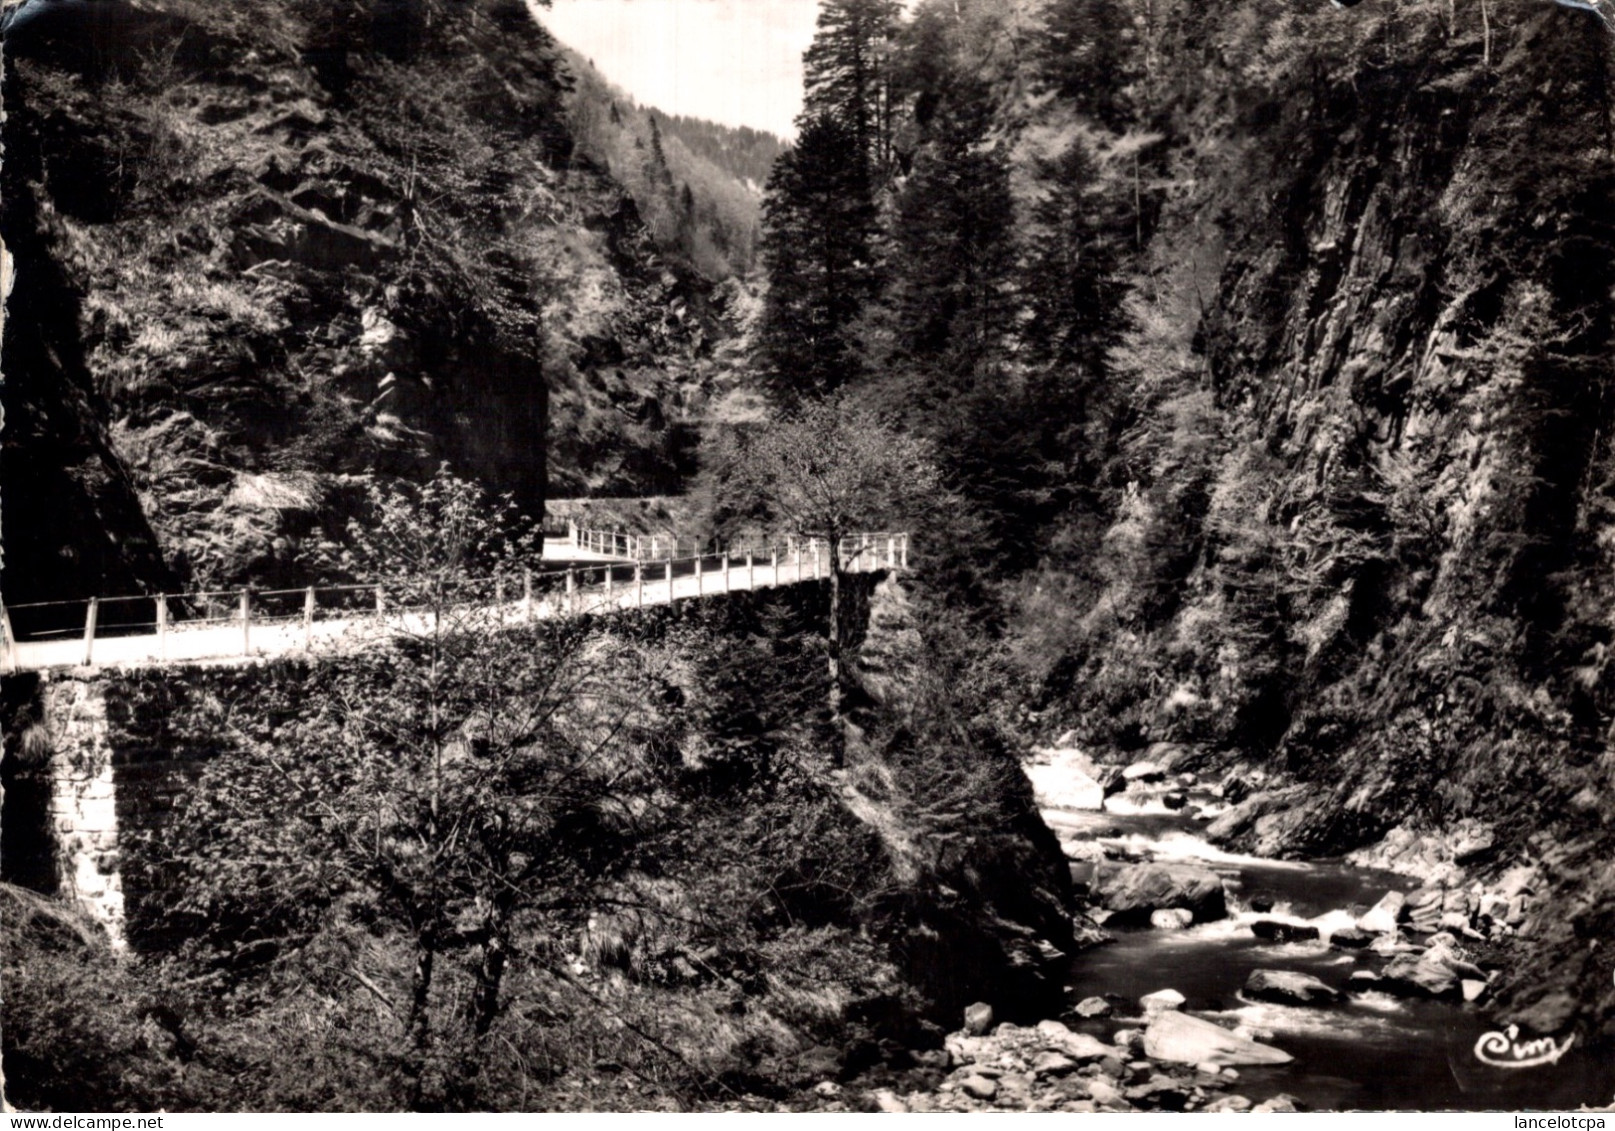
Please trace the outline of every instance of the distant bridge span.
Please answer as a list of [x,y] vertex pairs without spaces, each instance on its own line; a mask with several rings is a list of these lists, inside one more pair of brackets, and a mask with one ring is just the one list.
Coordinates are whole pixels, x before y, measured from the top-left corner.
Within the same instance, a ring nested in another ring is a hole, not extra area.
[[[0,607],[0,669],[7,673],[90,667],[145,668],[176,664],[240,664],[262,659],[336,652],[355,629],[378,628],[417,633],[429,626],[429,611],[389,604],[387,583],[266,591],[243,590],[175,595],[143,595]],[[514,626],[539,620],[619,612],[742,591],[814,582],[828,575],[831,554],[824,539],[791,539],[784,545],[646,560],[654,551],[634,538],[573,529],[564,543],[554,539],[545,545],[545,560],[569,562],[569,568],[540,570],[482,583],[486,591],[468,603],[495,615],[499,623]],[[908,568],[909,540],[907,533],[855,534],[840,540],[842,572],[859,573]]]

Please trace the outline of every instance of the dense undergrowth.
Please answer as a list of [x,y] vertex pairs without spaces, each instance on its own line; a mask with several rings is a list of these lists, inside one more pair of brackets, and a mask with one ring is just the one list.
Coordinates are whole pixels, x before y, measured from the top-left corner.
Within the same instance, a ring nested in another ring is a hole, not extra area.
[[[1037,939],[1071,940],[1057,847],[1026,839],[1037,818],[1011,752],[991,741],[990,684],[931,662],[916,634],[907,601],[890,581],[857,599],[887,610],[871,631],[885,673],[941,682],[916,699],[887,689],[866,701],[867,740],[846,776],[829,773],[825,673],[818,633],[826,593],[817,588],[719,600],[615,623],[517,631],[497,648],[507,699],[484,679],[494,668],[455,661],[473,701],[446,764],[471,773],[503,740],[477,737],[482,713],[531,711],[549,673],[565,666],[551,719],[523,737],[522,789],[446,790],[426,818],[418,773],[400,745],[397,776],[366,761],[356,726],[377,726],[348,693],[381,705],[389,726],[406,729],[421,670],[399,654],[199,672],[180,682],[156,673],[109,678],[106,691],[123,794],[122,862],[132,953],[114,956],[93,928],[20,889],[6,924],[8,1098],[22,1108],[217,1110],[667,1108],[812,1103],[802,1090],[824,1079],[907,1068],[911,1050],[934,1047],[962,1002],[985,996],[1028,1014],[1041,991]],[[422,919],[434,913],[432,978],[420,982]],[[460,822],[467,843],[434,850],[437,822]],[[529,853],[538,873],[495,921],[489,908],[522,885]],[[320,737],[333,724],[358,745],[351,758]],[[503,886],[479,886],[487,868],[505,868]],[[916,726],[947,742],[915,748]],[[946,687],[952,704],[941,723],[932,713]],[[494,998],[486,997],[491,956],[498,955]]]

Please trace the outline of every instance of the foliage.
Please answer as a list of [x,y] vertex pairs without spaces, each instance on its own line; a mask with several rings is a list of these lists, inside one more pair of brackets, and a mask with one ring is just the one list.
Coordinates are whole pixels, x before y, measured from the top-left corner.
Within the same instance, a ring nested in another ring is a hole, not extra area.
[[924,441],[890,427],[874,410],[847,396],[834,396],[803,403],[770,424],[717,438],[709,459],[735,508],[746,511],[749,503],[771,527],[800,536],[836,541],[852,533],[901,528],[934,501],[941,487],[931,450]]
[[1005,154],[989,137],[991,106],[986,90],[954,75],[927,129],[927,141],[896,201],[895,243],[890,270],[894,320],[900,328],[899,349],[921,363],[938,366],[944,376],[961,385],[985,370],[1000,356],[1012,306],[1006,291],[1014,256],[1012,240],[1014,213]]
[[164,1023],[172,1020],[159,1009],[141,979],[97,940],[97,927],[77,921],[75,914],[32,892],[3,885],[0,890],[6,913],[0,919],[0,948],[6,999],[4,1046],[7,1104],[21,1110],[152,1111],[169,1107],[182,1092],[183,1067],[171,1056],[178,1038]]
[[567,103],[567,120],[576,139],[577,154],[605,168],[627,190],[660,247],[680,255],[707,278],[717,280],[749,274],[755,265],[762,188],[774,159],[785,148],[778,138],[749,129],[726,127],[638,106],[629,95],[610,83],[582,58],[569,54],[566,65],[575,82]]
[[[166,840],[172,844],[164,887],[180,897],[167,914],[188,921],[197,937],[228,953],[249,939],[296,947],[322,932],[334,911],[409,939],[414,963],[407,997],[396,1004],[409,1106],[446,1104],[479,1069],[468,1052],[445,1064],[436,1055],[442,1037],[465,1049],[486,1036],[502,1008],[501,985],[518,931],[540,936],[582,916],[587,894],[609,881],[659,821],[653,798],[666,761],[651,704],[659,681],[653,660],[624,640],[609,640],[576,623],[542,633],[508,624],[511,609],[471,582],[509,565],[507,530],[471,487],[442,473],[417,493],[377,489],[371,502],[379,524],[360,531],[358,552],[390,586],[403,609],[371,631],[359,659],[335,658],[274,690],[280,703],[225,704],[220,725],[234,737],[233,749],[208,763]],[[462,956],[471,977],[470,1000],[454,1007],[443,1001],[435,965]]]
[[814,39],[804,57],[804,121],[830,117],[850,133],[855,155],[852,163],[866,185],[882,184],[890,173],[893,139],[892,42],[901,8],[897,0],[828,0],[819,8]]
[[770,277],[760,335],[761,358],[770,390],[781,402],[832,392],[858,374],[855,324],[881,283],[876,254],[877,213],[867,172],[858,155],[857,135],[836,117],[823,114],[803,122],[796,145],[777,161],[769,181],[763,209],[763,261]]

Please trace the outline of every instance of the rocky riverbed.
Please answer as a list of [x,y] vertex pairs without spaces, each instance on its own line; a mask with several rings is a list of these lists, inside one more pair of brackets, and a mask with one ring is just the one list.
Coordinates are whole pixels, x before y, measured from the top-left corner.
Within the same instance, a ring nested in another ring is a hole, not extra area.
[[[1154,1012],[1144,1029],[1122,1029],[1109,1041],[1056,1020],[1046,1020],[1033,1027],[993,1023],[992,1007],[980,1002],[966,1010],[966,1027],[948,1036],[943,1049],[917,1054],[930,1080],[912,1078],[893,1087],[860,1090],[829,1083],[818,1085],[817,1094],[826,1099],[842,1098],[849,1109],[921,1112],[1011,1110],[1080,1112],[1154,1110],[1177,1111],[1297,1111],[1294,1099],[1279,1095],[1257,1103],[1238,1093],[1239,1065],[1287,1059],[1284,1054],[1182,1013],[1168,998],[1140,1005]],[[1092,1019],[1108,1016],[1112,1007],[1101,998],[1082,1004]]]
[[[1607,1102],[1615,1092],[1615,1067],[1572,1041],[1554,1061],[1524,1070],[1498,1068],[1476,1055],[1479,1043],[1495,1026],[1486,1009],[1510,959],[1549,911],[1534,862],[1497,860],[1486,828],[1466,826],[1443,837],[1400,830],[1347,861],[1300,862],[1266,858],[1258,850],[1277,836],[1293,786],[1258,771],[1201,774],[1184,748],[1160,748],[1127,765],[1105,765],[1066,745],[1040,752],[1028,770],[1046,819],[1061,837],[1077,889],[1114,941],[1073,958],[1065,998],[1049,1008],[1058,1017],[1030,1027],[996,1022],[987,1003],[972,1006],[941,1049],[912,1053],[913,1067],[816,1085],[814,1107],[901,1111],[1029,1110],[1040,1111],[1570,1108]],[[1518,1043],[1557,1035],[1545,1027],[1518,1034]]]

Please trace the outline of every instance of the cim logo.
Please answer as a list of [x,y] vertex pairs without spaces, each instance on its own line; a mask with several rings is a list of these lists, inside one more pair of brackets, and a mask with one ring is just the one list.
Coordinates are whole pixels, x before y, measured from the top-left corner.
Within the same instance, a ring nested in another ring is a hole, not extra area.
[[1555,1063],[1572,1047],[1575,1037],[1573,1033],[1565,1037],[1561,1043],[1551,1036],[1520,1041],[1518,1026],[1510,1025],[1505,1032],[1494,1031],[1483,1034],[1475,1044],[1474,1053],[1477,1059],[1488,1066],[1507,1069],[1529,1068]]

